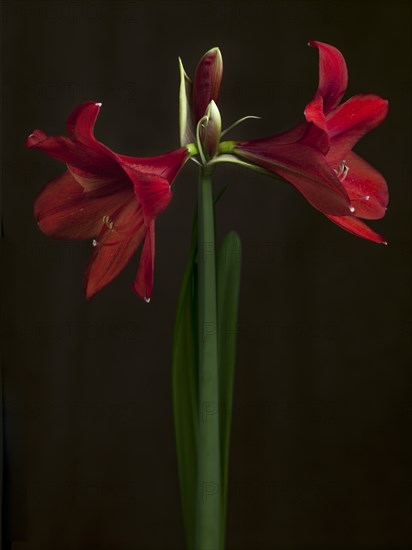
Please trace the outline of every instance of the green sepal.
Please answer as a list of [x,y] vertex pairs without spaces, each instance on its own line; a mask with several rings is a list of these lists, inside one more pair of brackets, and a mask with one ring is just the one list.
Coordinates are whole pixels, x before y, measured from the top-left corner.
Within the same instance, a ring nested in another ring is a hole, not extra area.
[[193,85],[191,80],[185,72],[181,58],[179,56],[180,85],[179,98],[179,118],[180,140],[180,145],[183,146],[196,141],[192,110],[192,101]]
[[[236,156],[232,154],[227,154],[223,152],[208,162],[211,165],[213,165],[224,162],[236,164],[262,174],[270,177],[279,181],[284,181],[281,177],[274,173],[264,168],[254,164],[244,161],[240,159]],[[222,151],[221,146],[230,143],[236,143],[234,142],[221,142],[218,149]]]

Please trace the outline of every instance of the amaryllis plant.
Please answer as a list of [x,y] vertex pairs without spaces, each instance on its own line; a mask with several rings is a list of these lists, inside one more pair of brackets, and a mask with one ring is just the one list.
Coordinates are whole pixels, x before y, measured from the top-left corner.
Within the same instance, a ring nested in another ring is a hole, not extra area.
[[66,170],[46,185],[35,202],[35,216],[41,230],[53,239],[90,240],[92,253],[84,274],[84,290],[89,299],[117,276],[141,247],[139,265],[133,288],[137,295],[148,302],[152,296],[155,253],[155,220],[172,200],[172,183],[189,158],[199,164],[199,188],[190,255],[182,283],[176,315],[172,358],[173,404],[181,495],[187,547],[198,550],[224,549],[225,543],[230,416],[233,392],[241,247],[238,235],[230,231],[217,253],[215,245],[214,205],[219,198],[212,195],[212,173],[220,162],[232,162],[293,185],[309,203],[336,224],[359,237],[378,243],[385,243],[385,239],[362,221],[384,217],[388,201],[387,187],[383,176],[352,150],[360,138],[381,123],[387,114],[387,102],[376,95],[357,95],[340,104],[349,80],[343,55],[333,46],[314,41],[308,43],[319,50],[319,84],[315,94],[304,110],[304,120],[295,127],[272,136],[254,140],[222,141],[223,136],[248,117],[243,117],[223,132],[218,104],[223,72],[222,56],[218,48],[211,49],[200,60],[192,80],[188,77],[180,60],[180,147],[170,152],[147,158],[125,156],[114,152],[94,137],[94,125],[102,104],[91,101],[79,105],[68,117],[66,126],[69,136],[48,136],[36,129],[27,139],[27,145],[40,150],[66,164]]

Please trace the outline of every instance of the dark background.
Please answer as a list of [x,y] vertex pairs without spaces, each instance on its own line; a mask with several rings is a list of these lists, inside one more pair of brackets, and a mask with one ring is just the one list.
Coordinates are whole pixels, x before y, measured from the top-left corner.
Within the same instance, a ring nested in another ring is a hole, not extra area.
[[318,54],[306,45],[309,38],[331,43],[342,51],[350,68],[347,98],[356,93],[376,93],[390,100],[390,113],[383,125],[365,138],[355,149],[386,176],[392,197],[386,218],[371,225],[388,238],[387,248],[365,241],[340,230],[310,206],[293,188],[230,165],[217,167],[216,190],[230,184],[217,209],[220,239],[230,228],[238,231],[244,244],[231,457],[228,550],[406,549],[411,547],[411,377],[410,373],[411,267],[411,3],[395,0],[367,2],[308,1],[238,2],[2,2],[3,140],[3,185],[2,340],[4,416],[3,546],[15,550],[181,550],[183,541],[171,407],[170,358],[172,329],[178,290],[187,257],[196,192],[197,167],[190,162],[175,182],[173,203],[158,219],[154,294],[150,306],[137,299],[130,289],[138,258],[109,286],[88,303],[81,292],[82,270],[91,251],[91,242],[58,242],[42,236],[32,216],[32,204],[45,182],[65,170],[63,165],[24,146],[25,137],[36,127],[51,135],[64,133],[65,118],[76,104],[89,99],[104,102],[96,130],[97,137],[118,152],[136,156],[156,155],[178,146],[178,55],[191,76],[202,53],[219,45],[226,65],[220,104],[225,127],[245,114],[260,115],[263,120],[246,122],[230,135],[236,140],[269,135],[297,124],[318,83]]

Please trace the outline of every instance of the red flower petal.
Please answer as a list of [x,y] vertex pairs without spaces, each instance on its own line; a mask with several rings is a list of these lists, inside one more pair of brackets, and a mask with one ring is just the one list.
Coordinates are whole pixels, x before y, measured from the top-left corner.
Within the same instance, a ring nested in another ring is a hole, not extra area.
[[154,269],[155,243],[155,236],[154,231],[155,223],[153,219],[150,224],[147,230],[141,255],[137,274],[133,286],[133,290],[146,301],[150,301],[153,287]]
[[88,101],[81,104],[74,109],[67,119],[66,123],[66,127],[71,136],[77,141],[82,143],[95,152],[103,154],[109,158],[117,159],[117,155],[109,148],[94,137],[94,126],[102,104]]
[[92,238],[99,234],[103,226],[103,217],[111,214],[128,198],[135,198],[131,186],[117,193],[96,198],[88,196],[73,176],[67,171],[51,181],[46,185],[36,200],[34,207],[34,213],[40,228],[47,236],[58,239],[78,240]]
[[322,96],[324,112],[326,114],[337,105],[338,105],[345,92],[347,87],[348,77],[346,62],[343,56],[339,50],[332,46],[318,41],[310,41],[309,45],[318,48],[319,52],[319,85],[315,96]]
[[96,120],[100,110],[101,104],[90,101],[87,101],[77,106],[67,118],[66,125],[67,130],[74,139],[88,146],[94,150],[95,140],[93,133]]
[[124,268],[137,250],[147,231],[144,221],[141,205],[140,206],[133,195],[115,212],[111,216],[97,238],[95,248],[84,273],[84,288],[87,298],[90,298],[115,278]]
[[365,239],[381,244],[387,244],[385,238],[380,235],[367,226],[364,222],[357,218],[352,216],[336,216],[326,215],[330,220],[339,226],[347,231]]
[[219,48],[213,48],[204,55],[197,66],[193,83],[193,101],[195,120],[195,125],[204,116],[206,109],[213,99],[217,104],[223,73],[223,61]]
[[169,182],[165,179],[155,175],[141,173],[137,173],[133,178],[135,194],[142,206],[144,215],[146,219],[153,219],[165,209],[171,201],[172,195]]
[[327,125],[334,157],[337,160],[351,150],[358,141],[367,133],[376,127],[383,121],[387,114],[388,110],[388,102],[375,95],[358,95],[351,98],[328,115],[327,120]]
[[388,190],[386,181],[380,173],[363,159],[353,152],[346,153],[345,165],[348,170],[346,177],[342,182],[350,198],[352,206],[355,208],[354,216],[367,219],[377,219],[381,218],[385,215],[388,202]]
[[118,178],[122,175],[122,171],[117,162],[104,153],[95,151],[82,144],[64,136],[47,136],[39,130],[35,130],[26,140],[27,146],[42,150],[50,156],[73,167],[78,174],[88,177],[98,176],[105,180],[109,179]]
[[159,176],[167,180],[171,184],[183,166],[190,157],[189,152],[186,147],[182,147],[168,152],[164,154],[152,157],[132,157],[121,155],[116,155],[119,163],[132,180],[139,173],[151,174]]
[[154,218],[167,207],[171,199],[171,193],[170,186],[174,179],[189,157],[189,153],[185,146],[156,157],[142,158],[137,158],[118,155],[119,162],[133,183],[136,195],[143,208],[144,214],[146,218]]
[[320,152],[304,144],[298,143],[287,145],[278,145],[276,136],[273,138],[237,143],[235,151],[238,155],[257,165],[272,171],[296,187],[314,207],[323,212],[338,215],[348,214],[350,205],[348,196],[333,170],[327,163]]
[[320,96],[316,96],[314,100],[307,105],[304,112],[305,117],[308,123],[305,134],[301,141],[311,146],[316,147],[325,155],[330,150],[330,141],[327,126],[326,118],[323,111],[323,98]]

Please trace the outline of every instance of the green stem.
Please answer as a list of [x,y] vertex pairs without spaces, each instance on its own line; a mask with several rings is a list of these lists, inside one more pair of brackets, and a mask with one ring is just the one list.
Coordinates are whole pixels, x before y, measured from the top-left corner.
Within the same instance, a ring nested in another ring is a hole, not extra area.
[[236,143],[235,141],[224,141],[219,143],[218,149],[218,153],[221,154],[229,154],[233,153]]
[[214,222],[214,209],[212,193],[211,167],[203,167],[200,172],[199,189],[199,238],[198,261],[199,347],[199,425],[196,512],[196,550],[219,550],[221,546],[220,526],[221,514],[221,490],[219,412],[217,308],[216,301],[216,280]]

